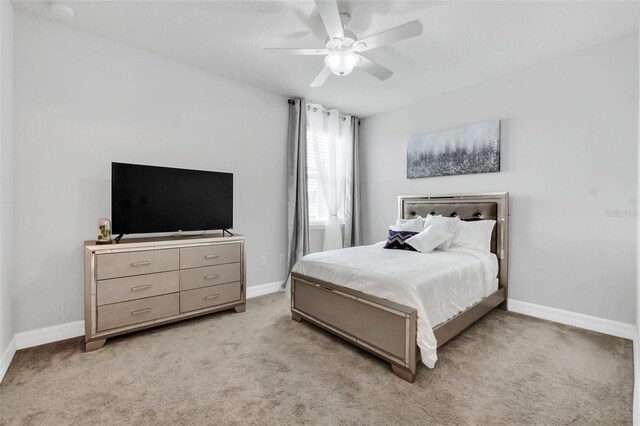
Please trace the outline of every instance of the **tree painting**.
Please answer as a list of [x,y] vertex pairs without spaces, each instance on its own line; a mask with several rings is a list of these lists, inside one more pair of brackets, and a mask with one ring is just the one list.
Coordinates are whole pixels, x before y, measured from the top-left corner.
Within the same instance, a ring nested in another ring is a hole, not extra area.
[[413,136],[409,139],[407,149],[407,178],[418,178],[496,172],[500,172],[500,120],[494,120],[470,125],[455,129]]

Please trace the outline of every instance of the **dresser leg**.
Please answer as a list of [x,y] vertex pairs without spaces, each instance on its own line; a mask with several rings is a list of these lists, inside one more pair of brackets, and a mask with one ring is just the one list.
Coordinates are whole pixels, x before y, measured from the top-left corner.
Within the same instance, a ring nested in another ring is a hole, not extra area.
[[102,339],[98,340],[94,340],[89,342],[85,342],[85,352],[89,352],[97,350],[103,347],[106,342],[106,339]]
[[395,364],[391,364],[391,366],[393,373],[410,383],[413,383],[414,379],[414,374],[409,370],[408,369],[397,366]]
[[237,313],[241,313],[246,311],[246,305],[239,305],[241,306],[237,306],[234,308]]
[[303,320],[302,319],[301,315],[295,312],[291,312],[291,316],[292,320],[299,322]]

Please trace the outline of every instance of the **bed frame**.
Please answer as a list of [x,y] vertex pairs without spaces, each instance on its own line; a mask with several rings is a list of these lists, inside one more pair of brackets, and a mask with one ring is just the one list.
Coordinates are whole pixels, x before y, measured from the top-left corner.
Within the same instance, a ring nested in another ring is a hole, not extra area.
[[[331,283],[292,272],[291,289],[291,315],[293,320],[300,321],[304,319],[368,351],[390,363],[394,373],[408,382],[413,382],[420,355],[416,342],[417,322],[417,313],[416,309]],[[491,251],[497,255],[499,264],[498,290],[461,313],[433,329],[439,347],[496,307],[506,308],[508,284],[508,229],[509,219],[508,192],[478,194],[435,196],[399,196],[399,217],[407,219],[430,214],[458,217],[463,220],[497,220],[492,236]]]

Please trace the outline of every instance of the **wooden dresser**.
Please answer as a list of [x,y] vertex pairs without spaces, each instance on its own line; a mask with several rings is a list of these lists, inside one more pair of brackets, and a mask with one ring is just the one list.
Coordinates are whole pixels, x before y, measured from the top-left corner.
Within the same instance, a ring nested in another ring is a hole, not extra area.
[[228,237],[219,235],[193,238],[142,238],[121,240],[118,244],[99,245],[92,241],[85,242],[85,351],[100,349],[109,337],[218,311],[235,308],[236,312],[244,312],[246,304],[244,237],[239,235]]

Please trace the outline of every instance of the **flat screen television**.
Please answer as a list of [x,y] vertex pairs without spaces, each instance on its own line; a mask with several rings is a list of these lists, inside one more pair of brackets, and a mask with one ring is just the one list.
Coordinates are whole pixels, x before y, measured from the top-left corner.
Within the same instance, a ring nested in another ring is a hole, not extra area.
[[127,234],[219,230],[230,229],[233,225],[233,173],[228,173],[171,168],[113,162],[112,167],[112,226],[113,234]]

